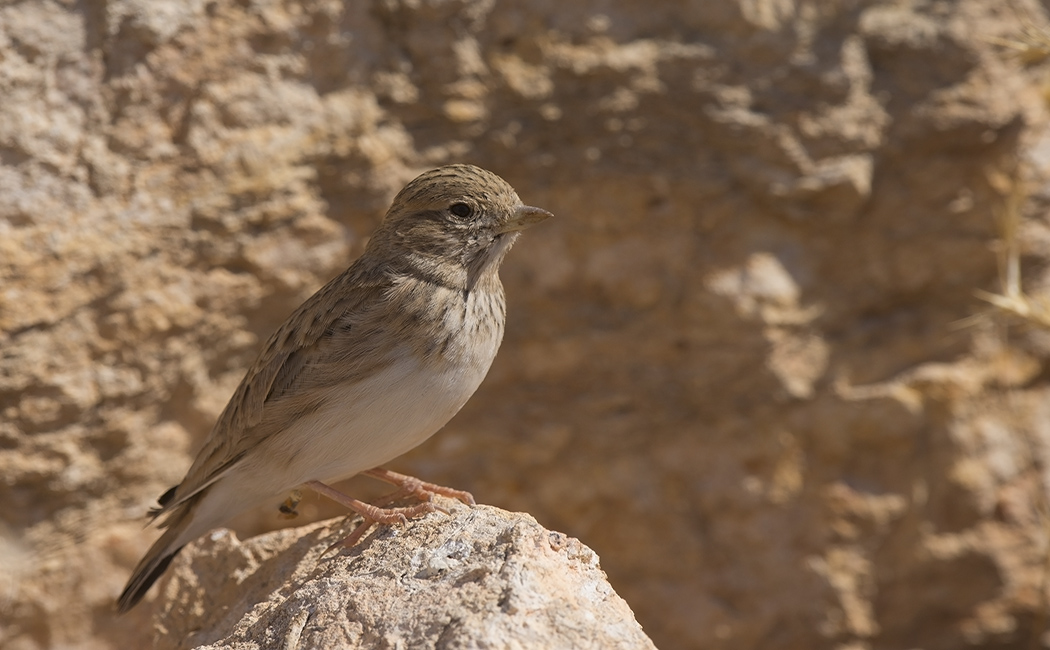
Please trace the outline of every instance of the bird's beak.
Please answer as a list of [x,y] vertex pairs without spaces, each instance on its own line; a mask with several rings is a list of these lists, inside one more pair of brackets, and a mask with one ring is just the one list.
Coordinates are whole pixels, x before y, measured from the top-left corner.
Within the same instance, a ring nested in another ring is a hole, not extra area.
[[516,232],[521,231],[531,226],[541,222],[553,216],[553,214],[540,208],[529,206],[521,206],[515,210],[514,214],[500,227],[500,233]]

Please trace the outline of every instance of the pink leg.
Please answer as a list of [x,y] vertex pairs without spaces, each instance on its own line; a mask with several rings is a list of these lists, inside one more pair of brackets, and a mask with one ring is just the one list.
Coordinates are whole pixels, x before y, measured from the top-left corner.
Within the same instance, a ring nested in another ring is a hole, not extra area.
[[[361,515],[364,520],[348,536],[326,549],[325,554],[337,547],[353,547],[376,523],[387,524],[401,523],[406,525],[408,520],[437,510],[448,514],[448,511],[433,504],[432,499],[435,494],[457,499],[469,505],[475,505],[475,500],[469,492],[454,489],[422,481],[416,478],[381,468],[375,468],[362,473],[396,486],[398,490],[376,501],[376,505],[371,505],[348,496],[318,481],[308,481],[306,486]],[[416,506],[397,508],[385,508],[377,507],[406,496],[412,496],[424,502]]]
[[[321,556],[325,555],[337,547],[352,548],[377,522],[362,514],[362,522],[346,537],[328,547]],[[405,489],[400,488],[393,492],[378,499],[372,505],[379,507],[403,497],[411,495]],[[435,509],[448,513],[439,507],[435,506]]]
[[472,495],[468,492],[425,482],[413,477],[391,471],[383,468],[379,467],[361,472],[363,474],[397,486],[409,494],[413,494],[422,498],[427,494],[436,494],[460,500],[469,505],[475,505],[476,503]]
[[385,524],[392,524],[396,523],[407,524],[407,519],[416,517],[435,511],[434,506],[428,501],[412,507],[384,509],[371,505],[348,496],[318,481],[308,481],[304,485],[374,522]]

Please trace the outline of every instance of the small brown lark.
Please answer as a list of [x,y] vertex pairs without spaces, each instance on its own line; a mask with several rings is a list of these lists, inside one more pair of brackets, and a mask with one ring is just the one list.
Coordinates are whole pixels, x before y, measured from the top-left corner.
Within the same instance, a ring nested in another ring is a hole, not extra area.
[[[520,231],[552,216],[548,211],[524,205],[509,184],[491,172],[468,165],[451,165],[421,174],[400,192],[360,258],[301,305],[269,339],[223,411],[182,482],[162,495],[152,517],[162,516],[164,532],[139,563],[117,603],[122,613],[138,603],[183,546],[249,508],[269,503],[275,506],[303,485],[340,502],[372,522],[390,524],[434,510],[428,499],[435,493],[473,502],[469,494],[419,481],[378,467],[424,442],[458,412],[482,382],[501,344],[505,320],[505,297],[497,270]],[[424,500],[419,506],[384,509],[351,499],[326,485],[362,473],[393,483]]]

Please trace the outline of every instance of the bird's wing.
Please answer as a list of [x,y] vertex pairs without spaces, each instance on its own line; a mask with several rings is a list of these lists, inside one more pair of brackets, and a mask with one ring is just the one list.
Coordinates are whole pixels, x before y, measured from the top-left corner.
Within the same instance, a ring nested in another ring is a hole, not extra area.
[[[344,347],[348,338],[366,334],[349,332],[356,324],[370,324],[367,316],[384,297],[386,287],[381,278],[367,278],[355,273],[352,267],[342,275],[332,280],[299,307],[270,338],[227,404],[182,482],[159,499],[161,507],[152,513],[156,516],[169,511],[209,486],[238,464],[249,452],[267,437],[283,430],[297,414],[309,408],[310,395],[298,390],[304,370],[323,361],[331,355],[327,351],[336,334]],[[349,352],[345,357],[343,372],[338,375],[325,372],[326,378],[311,376],[311,384],[337,381],[358,370],[355,365],[368,365],[368,360]],[[303,401],[301,408],[273,408],[277,404],[292,399]],[[257,425],[279,413],[287,420]]]

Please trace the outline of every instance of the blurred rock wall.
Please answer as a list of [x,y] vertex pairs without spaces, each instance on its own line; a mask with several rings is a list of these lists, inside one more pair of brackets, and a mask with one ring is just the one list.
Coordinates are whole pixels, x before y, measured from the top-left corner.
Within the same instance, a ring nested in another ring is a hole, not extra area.
[[[532,513],[546,526],[578,537],[597,551],[612,583],[661,649],[1034,647],[1047,626],[1050,456],[1050,337],[976,299],[975,290],[999,292],[1004,216],[1018,214],[1023,288],[1036,296],[1050,288],[1050,132],[1047,127],[1050,63],[1033,30],[1049,28],[1047,7],[1034,1],[755,0],[640,2],[513,0],[109,0],[0,2],[0,646],[14,650],[54,647],[122,648],[155,632],[142,612],[114,620],[110,603],[155,533],[141,528],[150,501],[178,480],[260,344],[296,305],[358,255],[397,188],[423,169],[453,161],[477,163],[507,177],[525,201],[552,210],[558,217],[524,236],[503,267],[510,312],[504,348],[483,388],[445,431],[392,467],[473,491],[480,501]],[[269,510],[237,521],[242,534],[285,525]],[[303,506],[310,519],[338,512],[313,500]]]

